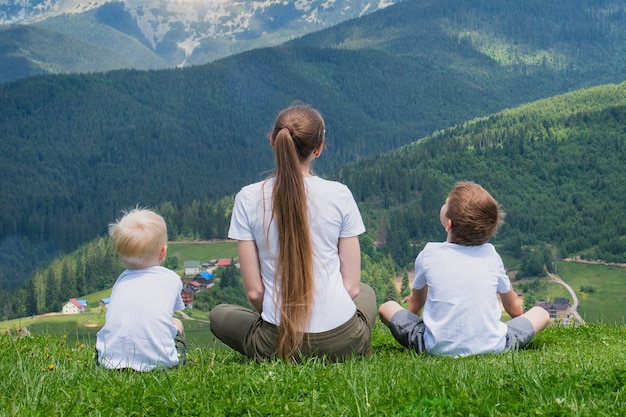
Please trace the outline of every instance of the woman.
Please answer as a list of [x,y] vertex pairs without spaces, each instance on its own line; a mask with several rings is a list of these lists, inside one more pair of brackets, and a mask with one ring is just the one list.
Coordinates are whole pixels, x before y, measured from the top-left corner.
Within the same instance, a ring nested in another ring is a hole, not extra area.
[[301,105],[285,109],[278,116],[269,137],[275,156],[275,174],[268,179],[245,187],[237,194],[231,220],[229,238],[238,240],[238,253],[245,292],[255,311],[232,305],[218,305],[212,311],[210,317],[212,333],[224,343],[250,358],[262,359],[275,357],[297,361],[306,356],[324,356],[338,361],[350,355],[364,355],[369,353],[372,328],[376,315],[376,302],[373,290],[360,282],[360,249],[358,236],[366,230],[350,189],[340,183],[325,180],[311,174],[312,160],[319,157],[324,147],[324,122],[319,112],[308,106]]

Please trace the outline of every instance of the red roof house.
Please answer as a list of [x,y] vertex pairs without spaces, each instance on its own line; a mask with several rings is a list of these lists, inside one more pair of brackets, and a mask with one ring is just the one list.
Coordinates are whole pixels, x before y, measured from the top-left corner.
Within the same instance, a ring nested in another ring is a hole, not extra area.
[[223,258],[218,260],[216,266],[232,266],[233,264],[233,260],[229,258]]

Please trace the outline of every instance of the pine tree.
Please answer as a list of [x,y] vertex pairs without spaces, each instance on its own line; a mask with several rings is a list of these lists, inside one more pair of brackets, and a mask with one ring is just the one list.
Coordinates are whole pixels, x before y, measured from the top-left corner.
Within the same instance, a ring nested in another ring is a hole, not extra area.
[[385,300],[387,300],[400,301],[400,297],[397,288],[395,284],[395,280],[392,278],[390,278],[387,283],[386,287],[385,288]]

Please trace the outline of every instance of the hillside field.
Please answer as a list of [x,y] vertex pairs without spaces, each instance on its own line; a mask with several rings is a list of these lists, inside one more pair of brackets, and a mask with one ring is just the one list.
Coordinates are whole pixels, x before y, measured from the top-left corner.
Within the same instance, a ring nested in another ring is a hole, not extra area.
[[[626,267],[559,261],[558,266],[558,273],[577,293],[580,303],[579,311],[584,320],[591,323],[614,324],[622,325],[626,323],[626,307],[624,303],[626,296]],[[581,286],[593,287],[594,291],[590,293],[584,293],[580,291]]]
[[183,271],[183,266],[185,261],[199,261],[203,263],[211,259],[236,258],[237,256],[236,241],[213,241],[215,242],[202,241],[192,242],[184,241],[178,242],[168,242],[168,257],[176,256],[179,260],[180,270],[175,271],[182,275]]

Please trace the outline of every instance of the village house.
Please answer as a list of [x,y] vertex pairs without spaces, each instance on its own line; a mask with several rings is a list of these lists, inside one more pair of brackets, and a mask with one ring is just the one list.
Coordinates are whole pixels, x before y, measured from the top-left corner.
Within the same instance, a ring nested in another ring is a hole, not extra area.
[[190,284],[194,283],[197,284],[198,289],[199,288],[211,288],[214,284],[215,280],[215,276],[210,272],[203,271],[205,272],[201,272],[194,277]]
[[566,298],[555,298],[554,303],[546,302],[538,302],[535,304],[541,307],[548,311],[550,315],[551,321],[556,321],[562,324],[569,324],[571,320],[571,314],[569,300]]
[[198,261],[185,261],[184,264],[184,274],[187,275],[191,275],[198,274],[200,271],[200,262]]
[[217,261],[216,266],[223,266],[221,267],[233,266],[233,259],[229,258],[222,258]]
[[63,306],[62,311],[63,314],[77,314],[84,313],[87,302],[86,300],[78,300],[75,298],[71,298],[68,303]]
[[197,292],[201,287],[201,284],[198,282],[194,280],[191,281],[187,283],[187,287],[193,290],[193,292]]

